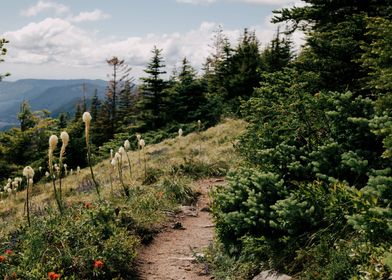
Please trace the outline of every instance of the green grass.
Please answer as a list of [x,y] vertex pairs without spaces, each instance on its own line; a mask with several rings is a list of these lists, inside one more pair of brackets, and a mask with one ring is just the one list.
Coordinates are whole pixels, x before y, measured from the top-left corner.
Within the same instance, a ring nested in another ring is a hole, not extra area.
[[[61,216],[57,211],[51,182],[42,182],[34,185],[32,198],[32,226],[28,228],[24,210],[25,191],[17,193],[15,197],[3,199],[0,203],[0,250],[12,250],[13,254],[6,257],[5,261],[0,263],[0,276],[12,278],[14,273],[19,277],[31,279],[40,279],[47,278],[47,273],[52,271],[61,274],[63,279],[106,279],[115,277],[122,279],[133,270],[135,257],[140,243],[144,244],[150,242],[156,232],[167,219],[169,213],[174,212],[179,205],[195,203],[197,191],[192,183],[199,178],[215,176],[224,176],[229,169],[240,164],[239,156],[234,152],[235,140],[245,128],[246,123],[239,120],[226,120],[221,124],[200,133],[192,133],[181,138],[169,139],[154,145],[147,145],[139,160],[139,151],[129,152],[132,168],[132,178],[129,173],[127,158],[123,158],[123,182],[129,190],[129,197],[123,195],[123,188],[118,178],[118,173],[110,164],[109,158],[95,165],[94,170],[95,175],[100,184],[101,200],[97,197],[88,169],[81,170],[80,174],[70,175],[62,180],[65,213]],[[102,260],[105,265],[101,268],[93,267],[96,260]]]

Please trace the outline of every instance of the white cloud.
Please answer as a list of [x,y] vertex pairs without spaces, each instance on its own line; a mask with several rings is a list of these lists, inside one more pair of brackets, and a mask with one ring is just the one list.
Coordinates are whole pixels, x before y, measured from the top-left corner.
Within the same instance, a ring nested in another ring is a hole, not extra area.
[[37,2],[37,4],[21,12],[21,15],[28,17],[32,17],[35,16],[44,11],[53,11],[56,15],[63,14],[69,11],[69,7],[66,6],[62,4],[50,1],[47,1],[41,0]]
[[[161,35],[155,34],[148,34],[140,37],[134,36],[120,39],[116,38],[97,39],[94,34],[74,25],[69,19],[47,18],[39,22],[29,24],[17,30],[8,32],[0,36],[7,38],[10,42],[6,63],[2,66],[12,65],[14,68],[7,68],[13,74],[25,77],[29,75],[33,76],[39,74],[50,77],[64,78],[73,77],[78,73],[79,77],[91,77],[97,73],[108,73],[109,69],[106,64],[106,59],[115,56],[125,59],[129,65],[133,68],[132,75],[138,78],[143,74],[142,70],[151,57],[151,51],[154,45],[163,49],[163,53],[169,74],[174,67],[185,55],[196,68],[200,69],[211,51],[210,46],[213,32],[217,29],[219,23],[209,22],[202,22],[199,27],[184,33],[175,32]],[[277,27],[266,20],[262,25],[250,27],[250,30],[255,30],[257,37],[261,39],[264,47],[273,37]],[[234,29],[224,31],[229,40],[235,45],[243,30]],[[26,69],[24,73],[14,73],[22,69]],[[41,69],[37,73],[28,69]],[[105,74],[95,78],[106,78]]]
[[265,5],[289,5],[293,4],[297,1],[289,0],[235,0],[238,2],[243,2],[252,4]]
[[108,14],[103,13],[101,10],[95,9],[97,10],[95,10],[91,12],[82,12],[77,15],[70,18],[69,20],[72,22],[79,23],[77,22],[93,21],[97,21],[110,18],[111,16]]
[[211,4],[218,1],[219,0],[177,0],[178,3],[184,3],[189,4],[200,5]]
[[253,4],[262,5],[273,5],[278,6],[291,5],[295,4],[299,1],[297,0],[175,0],[179,3],[182,3],[198,5],[205,5],[214,3],[219,2],[236,2]]

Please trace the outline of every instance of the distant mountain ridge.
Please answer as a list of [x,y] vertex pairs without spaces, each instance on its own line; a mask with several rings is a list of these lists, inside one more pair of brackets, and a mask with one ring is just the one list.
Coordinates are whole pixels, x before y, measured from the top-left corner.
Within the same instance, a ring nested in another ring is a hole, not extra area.
[[4,81],[0,82],[0,131],[10,127],[18,125],[17,115],[19,111],[21,102],[25,100],[29,101],[32,111],[47,109],[55,116],[62,112],[66,112],[73,113],[76,103],[83,98],[83,85],[85,88],[85,95],[87,100],[91,99],[96,89],[101,100],[106,93],[107,82],[103,80],[90,80],[86,79],[68,80],[56,80],[34,79],[24,79],[13,82]]

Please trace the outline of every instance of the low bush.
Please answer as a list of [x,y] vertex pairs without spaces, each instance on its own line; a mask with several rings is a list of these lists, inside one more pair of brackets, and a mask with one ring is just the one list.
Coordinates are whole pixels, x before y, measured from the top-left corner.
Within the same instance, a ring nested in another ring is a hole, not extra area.
[[50,212],[41,217],[36,217],[32,220],[31,227],[23,226],[16,231],[1,240],[1,249],[4,254],[0,258],[0,275],[5,279],[46,279],[49,273],[61,274],[61,279],[126,279],[133,273],[134,261],[136,254],[136,248],[139,243],[139,237],[131,235],[126,227],[122,226],[112,205],[105,203],[100,204],[80,203],[67,209],[63,216]]

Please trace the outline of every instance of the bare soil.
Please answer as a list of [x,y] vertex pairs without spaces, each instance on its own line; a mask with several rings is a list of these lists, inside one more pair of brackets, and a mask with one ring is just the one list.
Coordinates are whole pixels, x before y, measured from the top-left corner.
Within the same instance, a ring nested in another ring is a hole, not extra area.
[[196,182],[196,186],[201,194],[198,199],[197,204],[193,207],[182,207],[181,213],[176,216],[176,218],[155,237],[151,244],[142,248],[139,252],[138,263],[139,267],[138,272],[139,278],[145,280],[178,280],[182,279],[191,280],[202,280],[213,279],[209,272],[206,264],[202,264],[195,259],[198,254],[203,254],[203,250],[213,242],[214,234],[213,222],[210,213],[208,212],[210,201],[208,194],[212,186],[225,184],[222,179],[204,179]]

